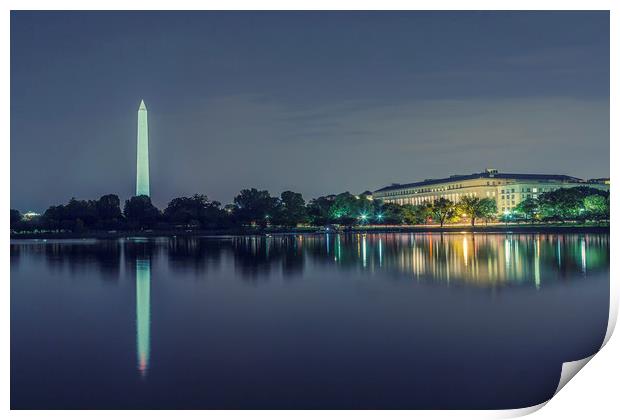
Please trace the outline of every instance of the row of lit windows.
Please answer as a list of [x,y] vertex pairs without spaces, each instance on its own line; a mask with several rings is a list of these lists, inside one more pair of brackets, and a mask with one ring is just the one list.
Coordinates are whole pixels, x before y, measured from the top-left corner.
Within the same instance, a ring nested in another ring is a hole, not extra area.
[[[448,186],[433,188],[410,189],[406,190],[390,191],[385,193],[384,196],[393,196],[408,195],[424,193],[430,193],[447,191],[452,189],[463,188],[463,184],[454,184]],[[554,190],[556,188],[550,187],[545,188],[531,187],[520,187],[521,193],[535,193]],[[500,189],[500,194],[513,194],[516,192],[516,188]],[[486,185],[495,185],[495,180],[493,184],[489,184],[489,180]],[[487,192],[487,197],[490,197],[490,192]],[[495,196],[495,192],[493,191],[491,196]],[[498,185],[502,183],[499,181]]]
[[[410,204],[417,205],[425,203],[431,203],[440,198],[445,198],[450,200],[454,202],[459,202],[460,198],[466,196],[471,197],[475,197],[478,195],[477,192],[471,192],[467,193],[461,193],[443,194],[435,196],[413,197],[402,198],[392,199],[385,199],[384,201],[387,203],[396,203],[402,205],[406,204]],[[488,197],[488,191],[487,194]]]
[[[531,187],[524,187],[520,189],[522,193],[529,192],[537,193],[538,192],[538,188],[534,187],[530,188]],[[501,194],[508,193],[515,193],[515,188],[511,188],[509,191],[509,189],[503,190],[505,189],[501,189],[500,192]],[[544,187],[539,190],[544,191]]]
[[390,192],[385,193],[385,196],[389,196],[404,195],[424,193],[435,192],[439,192],[446,191],[454,189],[463,188],[463,184],[454,184],[448,186],[433,188],[426,188],[416,189],[402,190]]
[[[538,198],[538,194],[521,194],[521,198],[525,199],[528,198],[534,198],[534,199]],[[504,195],[506,196],[502,195],[501,194],[500,199],[503,200],[515,199],[515,194],[510,195],[508,194]]]

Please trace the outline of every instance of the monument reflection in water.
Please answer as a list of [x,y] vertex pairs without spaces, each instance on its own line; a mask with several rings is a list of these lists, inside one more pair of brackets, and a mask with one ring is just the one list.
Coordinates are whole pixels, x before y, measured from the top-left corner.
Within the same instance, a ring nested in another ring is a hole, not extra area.
[[138,368],[143,377],[147,374],[150,352],[150,284],[151,280],[150,259],[136,259],[136,340],[137,346]]
[[11,408],[212,408],[353,408],[450,409],[516,408],[540,403],[553,395],[563,362],[589,356],[600,347],[606,330],[609,304],[609,234],[472,234],[345,234],[135,239],[107,241],[12,241],[11,249]]

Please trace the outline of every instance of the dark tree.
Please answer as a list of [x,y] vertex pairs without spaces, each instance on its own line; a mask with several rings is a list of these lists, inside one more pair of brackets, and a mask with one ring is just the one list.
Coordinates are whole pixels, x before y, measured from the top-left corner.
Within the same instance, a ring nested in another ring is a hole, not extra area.
[[61,229],[61,226],[66,219],[65,214],[65,210],[63,205],[56,206],[51,206],[44,212],[43,217],[43,224],[46,229],[52,230],[56,230]]
[[98,220],[97,210],[95,201],[77,200],[73,197],[65,207],[64,205],[64,219],[72,222],[76,224],[76,229],[79,230],[86,228],[94,227]]
[[109,223],[110,224],[118,223],[122,218],[122,214],[120,206],[120,199],[117,195],[113,194],[109,194],[103,196],[97,201],[95,205],[97,212],[98,217],[100,221]]
[[410,213],[413,206],[409,205],[401,206],[395,203],[384,203],[379,211],[375,213],[375,218],[379,223],[394,224],[400,224],[407,221],[407,217]]
[[308,216],[307,211],[302,194],[290,191],[281,192],[280,201],[280,210],[278,213],[276,223],[289,227],[294,227],[301,223],[307,222]]
[[164,216],[167,221],[174,224],[193,225],[199,225],[203,228],[212,227],[218,227],[222,222],[224,215],[219,202],[215,201],[210,201],[206,195],[200,195],[196,194],[191,197],[181,197],[173,199],[168,205],[164,211]]
[[308,213],[311,223],[317,226],[326,224],[330,223],[330,210],[334,200],[333,196],[326,197],[319,197],[311,200],[308,205]]
[[279,201],[276,197],[271,197],[267,190],[260,191],[253,188],[243,190],[234,198],[234,202],[237,207],[235,214],[236,220],[243,224],[257,224],[264,227],[269,221],[279,211]]
[[160,217],[160,212],[151,202],[150,197],[144,195],[139,196],[134,196],[125,202],[124,210],[124,214],[127,219],[134,228],[139,228],[141,229],[153,227]]
[[19,210],[14,209],[10,209],[10,228],[12,229],[16,229],[20,227],[21,219],[22,221],[22,216]]

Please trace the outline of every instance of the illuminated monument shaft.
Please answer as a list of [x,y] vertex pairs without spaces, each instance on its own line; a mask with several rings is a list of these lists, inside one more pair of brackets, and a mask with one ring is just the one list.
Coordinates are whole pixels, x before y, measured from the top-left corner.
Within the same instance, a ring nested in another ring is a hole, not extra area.
[[150,196],[149,178],[148,125],[147,109],[143,100],[142,99],[138,112],[137,150],[136,196],[145,195]]

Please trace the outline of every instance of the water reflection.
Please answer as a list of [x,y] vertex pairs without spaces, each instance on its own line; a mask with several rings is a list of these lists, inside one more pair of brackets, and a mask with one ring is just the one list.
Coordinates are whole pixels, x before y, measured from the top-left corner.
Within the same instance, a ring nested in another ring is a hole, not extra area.
[[[297,235],[284,235],[286,236],[268,237],[250,236],[236,237],[229,241],[225,245],[228,254],[233,256],[235,269],[241,274],[243,279],[253,282],[267,279],[269,275],[275,271],[281,271],[283,276],[291,278],[303,272],[305,259],[305,252],[312,249],[322,255],[328,255],[325,244],[312,241],[309,236]],[[323,247],[320,251],[317,247]]]
[[11,255],[14,260],[23,252],[44,256],[52,268],[68,267],[73,271],[94,261],[108,278],[115,278],[118,274],[123,254],[129,263],[146,258],[149,262],[161,252],[165,253],[171,270],[198,273],[221,270],[222,258],[232,258],[235,271],[245,280],[252,282],[267,281],[272,273],[279,272],[286,278],[299,277],[307,264],[322,265],[333,265],[343,270],[355,269],[374,274],[380,269],[382,273],[395,273],[419,280],[486,287],[513,285],[529,285],[538,289],[550,282],[607,268],[609,264],[609,236],[604,234],[567,235],[541,234],[329,234],[323,235],[248,236],[221,238],[162,238],[155,240],[96,241],[87,243],[42,243],[11,244]]
[[136,338],[137,348],[138,368],[143,378],[146,374],[148,369],[150,353],[150,294],[151,272],[151,264],[149,259],[136,259]]
[[203,238],[178,238],[174,237],[162,242],[162,246],[166,246],[168,260],[171,267],[176,271],[187,271],[202,272],[218,268],[221,263],[222,252],[227,248],[230,240],[225,238],[217,240],[207,240]]
[[[493,235],[459,234],[378,234],[374,235],[338,235],[334,238],[315,236],[305,240],[306,253],[318,263],[333,261],[342,268],[356,268],[374,273],[377,269],[407,275],[420,280],[450,283],[457,283],[486,287],[508,285],[529,285],[539,288],[545,283],[569,277],[576,273],[586,274],[586,270],[606,270],[609,263],[609,235],[561,235],[527,234]],[[314,242],[332,241],[331,247],[336,250],[333,258],[326,254],[323,259],[318,250],[327,248],[326,244],[319,248]]]
[[[563,361],[586,358],[600,347],[607,326],[609,298],[609,235],[603,234],[331,234],[193,238],[126,239],[110,241],[11,241],[11,403],[13,408],[153,408],[171,409],[348,408],[453,409],[512,408],[537,404],[553,396]],[[498,392],[476,392],[492,388]]]
[[17,262],[18,257],[22,251],[32,255],[44,256],[49,269],[54,272],[62,272],[66,270],[73,274],[78,274],[82,272],[89,272],[94,264],[104,279],[112,281],[116,281],[119,277],[121,264],[121,246],[119,241],[73,240],[52,240],[48,241],[38,240],[25,240],[21,241],[11,241],[11,260]]

